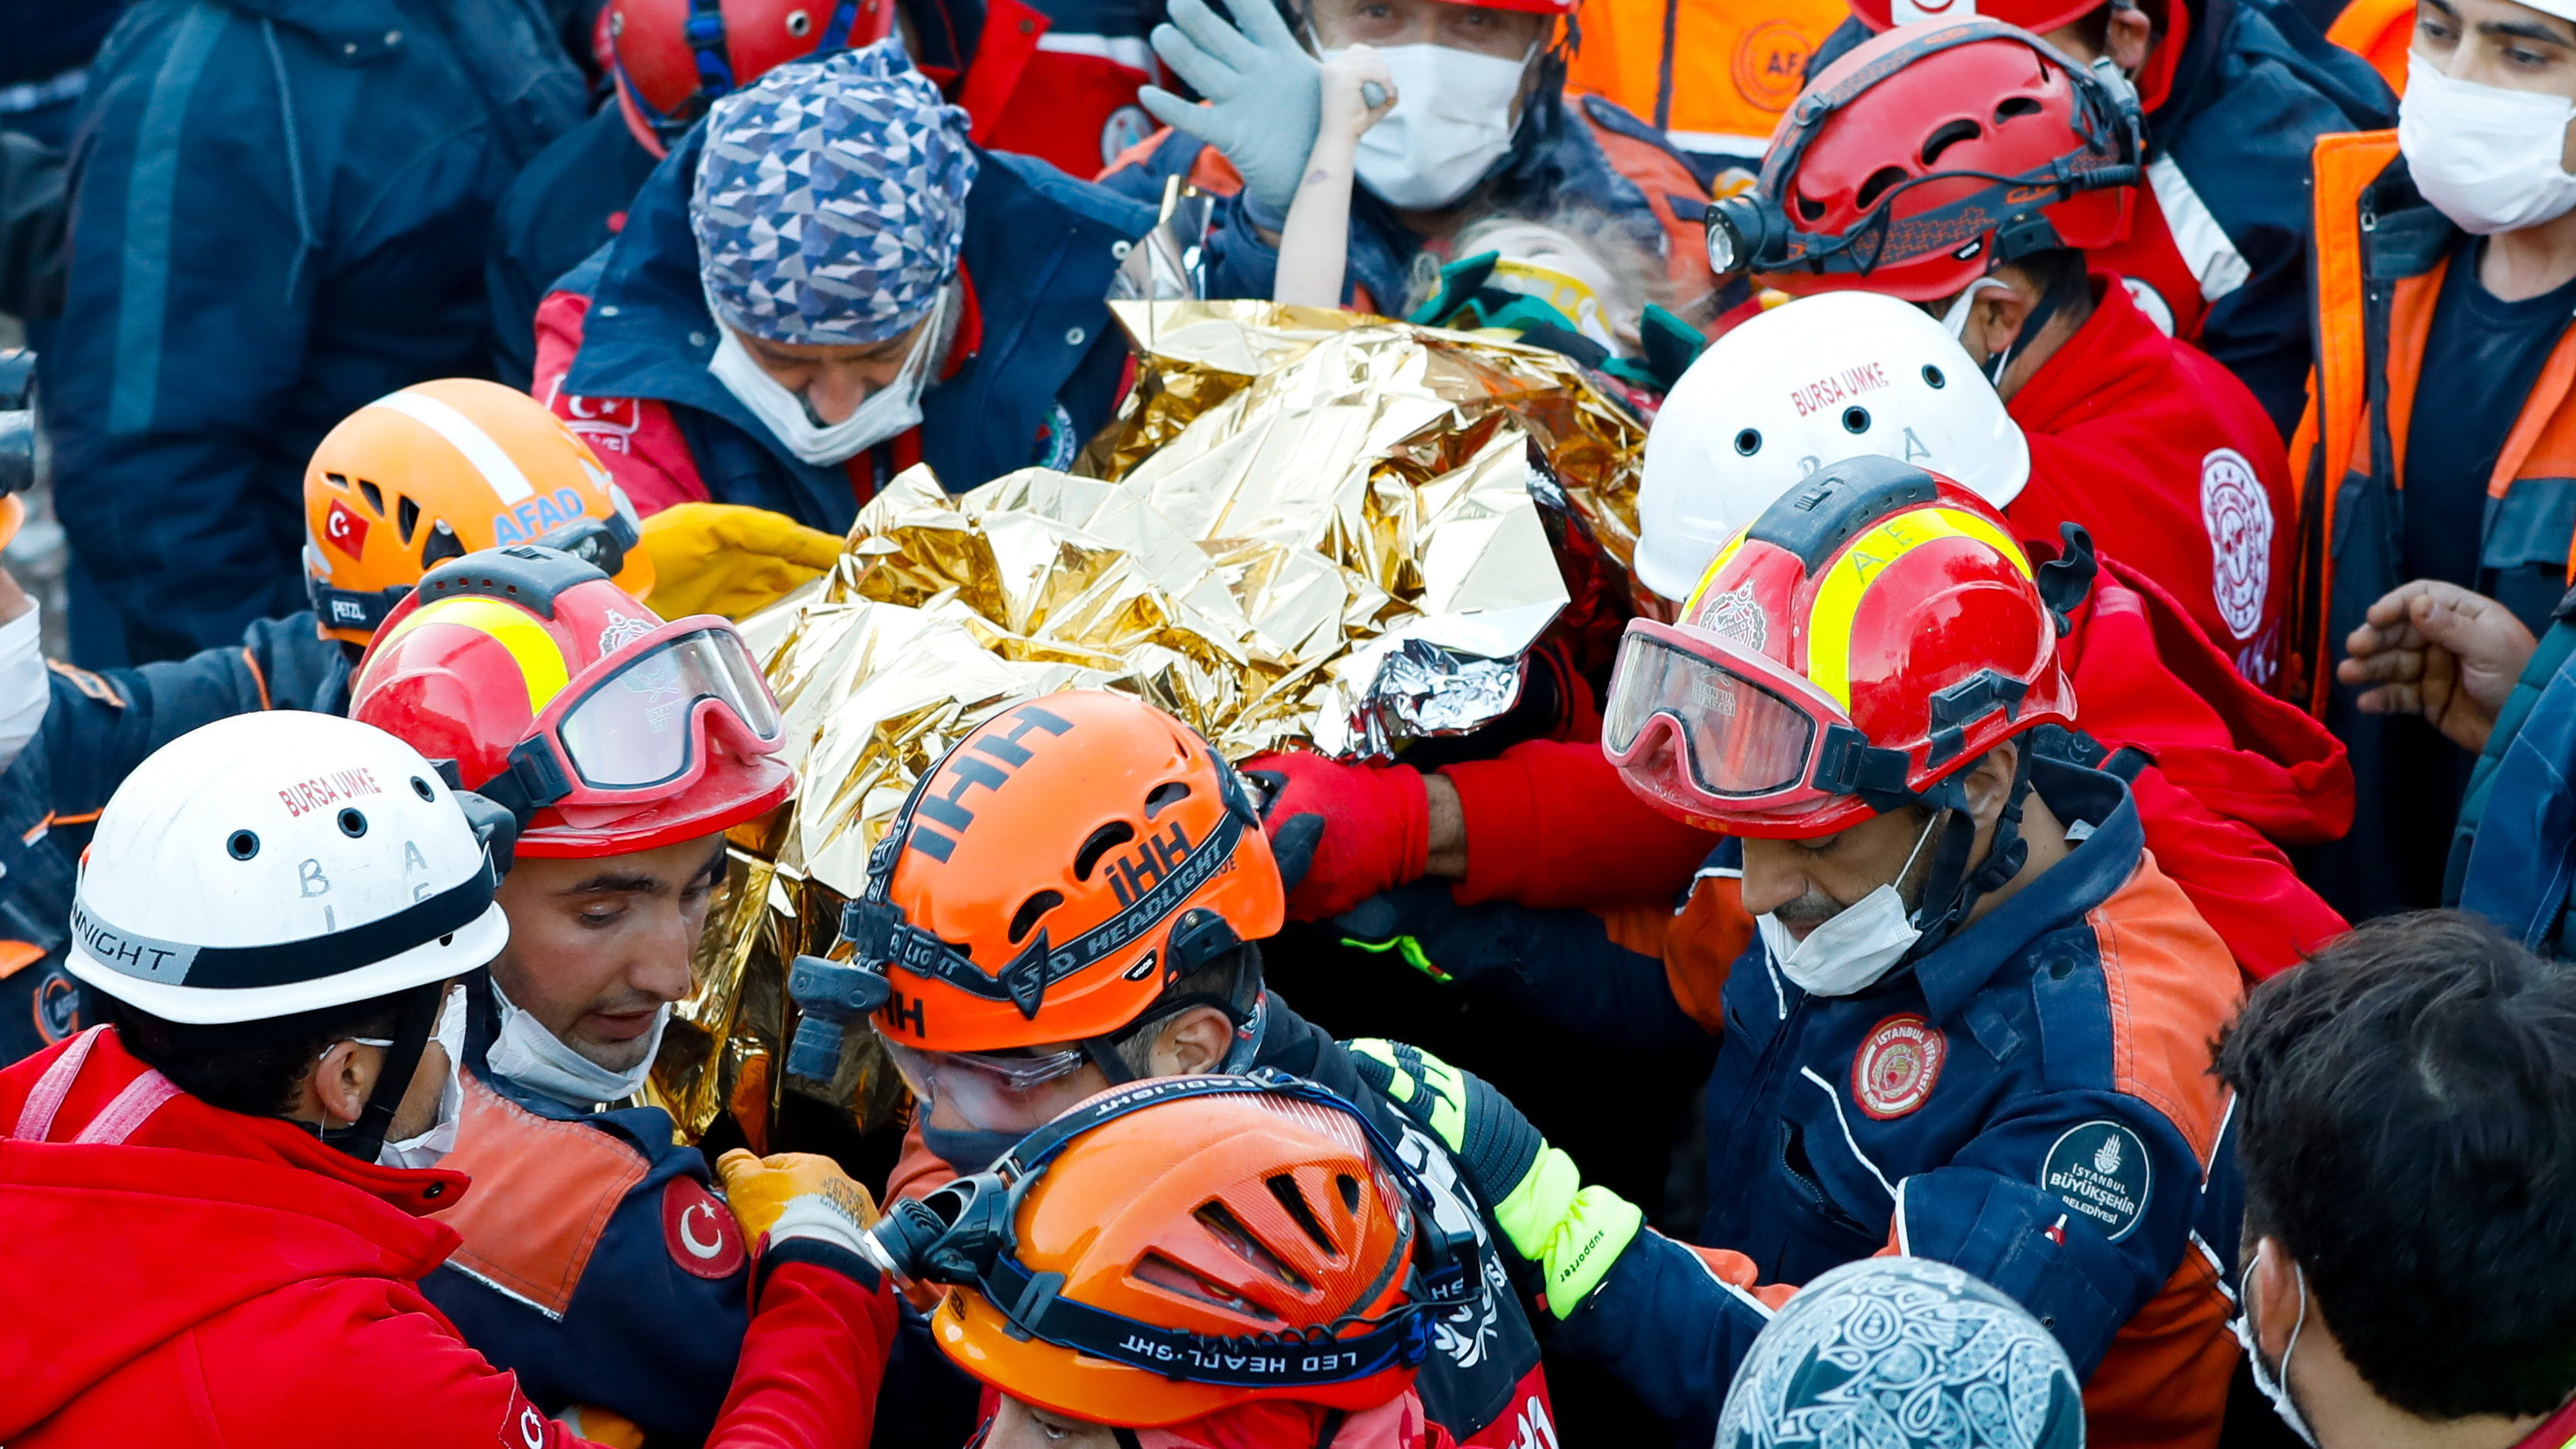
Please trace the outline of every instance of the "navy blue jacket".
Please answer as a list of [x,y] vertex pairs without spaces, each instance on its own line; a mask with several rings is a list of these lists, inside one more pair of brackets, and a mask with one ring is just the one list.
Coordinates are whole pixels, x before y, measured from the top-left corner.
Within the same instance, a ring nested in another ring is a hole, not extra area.
[[97,56],[75,144],[68,298],[56,345],[42,357],[60,514],[78,562],[121,616],[132,659],[171,658],[238,638],[248,621],[300,609],[301,476],[323,432],[363,404],[414,381],[487,372],[489,318],[481,264],[493,206],[512,174],[584,113],[583,86],[538,0],[143,0]]
[[440,1216],[465,1239],[456,1255],[420,1283],[423,1292],[487,1360],[514,1373],[532,1402],[552,1415],[576,1404],[605,1408],[636,1422],[652,1439],[696,1443],[708,1436],[730,1385],[748,1322],[748,1251],[734,1216],[713,1191],[705,1157],[694,1147],[675,1144],[672,1119],[658,1107],[576,1110],[492,1073],[485,1060],[499,1027],[487,976],[468,978],[467,1101],[455,1148],[442,1165],[470,1173],[475,1183],[462,1202]]
[[535,359],[535,318],[538,305],[557,282],[609,242],[659,159],[637,142],[613,100],[536,156],[504,192],[497,210],[486,276],[494,327],[493,364],[498,379],[525,390],[531,383]]
[[[961,263],[980,313],[981,341],[962,367],[925,389],[919,454],[950,492],[961,492],[1031,463],[1062,467],[1112,415],[1129,353],[1104,301],[1112,274],[1130,243],[1154,225],[1155,210],[1021,156],[986,151],[968,200]],[[559,390],[541,377],[537,389],[582,427],[566,396],[594,411],[603,399],[631,399],[665,408],[685,441],[698,486],[714,501],[763,507],[831,532],[847,531],[860,500],[849,468],[807,465],[790,453],[706,368],[718,338],[702,292],[687,202],[704,133],[693,131],[648,178],[616,239],[562,280],[559,291],[588,300],[576,352]],[[609,441],[602,452],[613,473],[627,467],[626,454]],[[641,503],[669,490],[628,487]]]
[[41,730],[0,775],[0,1066],[21,1059],[81,1028],[77,984],[58,966],[67,938],[76,863],[99,811],[130,771],[161,745],[212,720],[270,707],[342,711],[351,668],[344,646],[320,636],[309,613],[254,623],[237,646],[208,650],[188,660],[94,673],[58,663],[49,667],[49,699]]
[[2481,914],[2531,949],[2563,960],[2576,956],[2567,932],[2570,909],[2576,906],[2576,651],[2566,602],[2497,721],[2495,731],[2471,781],[2460,822],[2467,839],[2455,841],[2449,893],[2461,908]]
[[[1780,976],[1757,938],[1723,986],[1724,1034],[1705,1099],[1709,1209],[1698,1242],[1743,1256],[1747,1282],[1720,1279],[1690,1248],[1642,1233],[1591,1300],[1558,1328],[1549,1346],[1607,1367],[1695,1441],[1709,1432],[1737,1364],[1770,1314],[1750,1282],[1795,1284],[1887,1247],[1950,1261],[1994,1283],[2048,1322],[2091,1383],[2090,1412],[2123,1420],[2122,1442],[2155,1442],[2168,1416],[2177,1441],[2199,1420],[2213,1433],[2233,1358],[2218,1281],[2233,1245],[2233,1162],[2206,1047],[2240,999],[2234,962],[2170,881],[2142,866],[2144,838],[2134,803],[2116,777],[2043,758],[2033,763],[2035,786],[2061,821],[2095,827],[2067,858],[1932,953],[1854,997],[1814,998]],[[1406,922],[1435,966],[1563,1013],[1569,1026],[1609,1051],[1689,1051],[1706,1036],[1672,1001],[1661,961],[1612,945],[1587,913],[1488,906],[1440,909],[1414,899]],[[1740,847],[1724,844],[1701,880],[1739,872]]]
[[[2311,221],[2310,155],[2318,135],[2394,126],[2396,100],[2366,60],[2327,41],[2303,13],[2279,0],[2188,0],[2192,21],[2165,100],[2145,118],[2151,163],[2170,160],[2153,179],[2177,246],[2209,291],[2230,276],[2243,278],[2212,301],[2196,344],[2246,383],[2287,438],[2302,413],[2312,331],[2307,290]],[[1812,76],[1871,35],[1857,20],[1848,20],[1820,46],[1808,70]],[[2192,225],[2177,185],[2215,222],[2218,235],[2207,235]]]

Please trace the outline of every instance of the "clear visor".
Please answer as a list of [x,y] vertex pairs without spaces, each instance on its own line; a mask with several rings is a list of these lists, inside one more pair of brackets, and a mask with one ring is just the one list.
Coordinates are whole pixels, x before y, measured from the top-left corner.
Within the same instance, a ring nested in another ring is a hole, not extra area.
[[938,1119],[938,1125],[1020,1133],[1035,1130],[1089,1094],[1076,1076],[1089,1059],[1077,1048],[1039,1055],[931,1052],[880,1038],[907,1086],[923,1105],[925,1117]]
[[642,654],[596,686],[565,714],[555,731],[568,761],[581,782],[598,789],[638,789],[669,783],[685,775],[695,763],[700,731],[693,725],[700,701],[714,700],[764,742],[778,739],[783,729],[773,699],[740,637],[729,630],[707,629],[681,635]]
[[1657,715],[1673,720],[1687,769],[1697,790],[1717,798],[1747,798],[1773,794],[1804,783],[1818,724],[1805,709],[1727,667],[1721,659],[1693,653],[1657,637],[1633,631],[1625,635],[1604,718],[1603,741],[1615,753],[1627,755]]

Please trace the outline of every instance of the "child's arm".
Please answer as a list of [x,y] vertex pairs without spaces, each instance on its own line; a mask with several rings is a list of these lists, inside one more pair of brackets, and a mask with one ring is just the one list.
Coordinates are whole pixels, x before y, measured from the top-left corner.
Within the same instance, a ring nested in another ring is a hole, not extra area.
[[1341,306],[1346,258],[1350,193],[1354,180],[1354,160],[1358,138],[1395,106],[1397,99],[1389,70],[1369,46],[1352,46],[1322,66],[1321,125],[1307,165],[1281,233],[1274,285],[1274,301],[1331,308]]

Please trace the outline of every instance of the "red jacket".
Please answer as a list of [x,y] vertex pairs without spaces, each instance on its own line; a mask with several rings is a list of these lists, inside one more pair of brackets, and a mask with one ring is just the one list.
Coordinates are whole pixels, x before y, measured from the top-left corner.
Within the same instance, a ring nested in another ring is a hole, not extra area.
[[[344,1445],[561,1449],[584,1442],[530,1404],[512,1376],[487,1364],[414,1286],[459,1245],[457,1235],[427,1215],[461,1199],[469,1181],[455,1171],[392,1169],[356,1162],[292,1123],[225,1112],[177,1091],[100,1027],[0,1073],[0,1314],[0,1440],[16,1448]],[[891,1297],[825,1265],[806,1260],[773,1263],[715,1441],[731,1446],[864,1445],[895,1317]]]
[[[2251,975],[2268,978],[2347,924],[2295,876],[2281,848],[2335,839],[2350,825],[2354,785],[2342,745],[2296,708],[2248,685],[2155,584],[2120,562],[2109,561],[2059,649],[2076,691],[2080,726],[2108,747],[2135,746],[2156,760],[2134,783],[2149,848]],[[1658,813],[1625,787],[1594,741],[1530,741],[1489,760],[1448,766],[1442,771],[1457,788],[1467,839],[1467,875],[1454,892],[1461,905],[1502,898],[1535,907],[1668,903],[1691,879],[1717,838]]]
[[2027,487],[2004,511],[2022,538],[2054,547],[2062,521],[2083,524],[2098,544],[2164,588],[2250,681],[2272,687],[2278,675],[2293,548],[2293,502],[2285,451],[2270,419],[2245,385],[2207,356],[2156,329],[2116,278],[2097,272],[2093,314],[2011,398],[2006,409],[2028,435],[2032,469]]

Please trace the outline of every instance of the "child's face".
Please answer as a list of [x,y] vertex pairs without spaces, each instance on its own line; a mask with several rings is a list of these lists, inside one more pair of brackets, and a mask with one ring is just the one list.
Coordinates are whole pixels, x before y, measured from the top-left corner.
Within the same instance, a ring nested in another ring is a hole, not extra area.
[[1552,16],[1495,9],[1453,0],[1312,0],[1311,18],[1317,41],[1327,50],[1360,44],[1381,47],[1430,43],[1505,59],[1523,58],[1553,28]]

